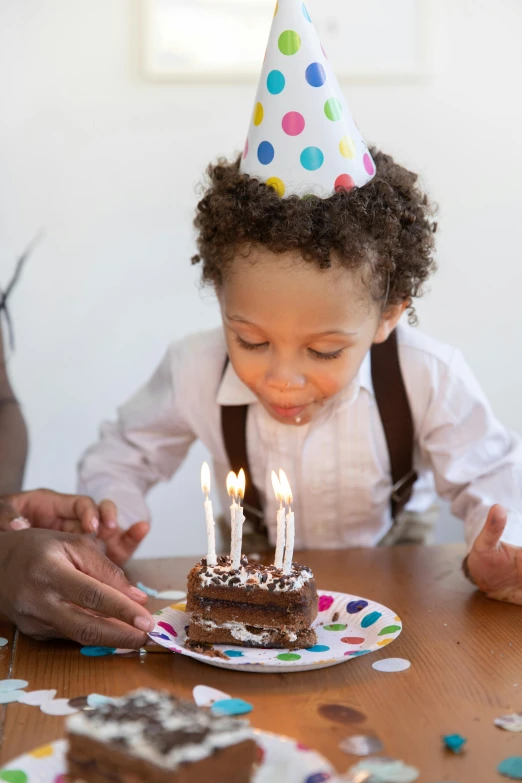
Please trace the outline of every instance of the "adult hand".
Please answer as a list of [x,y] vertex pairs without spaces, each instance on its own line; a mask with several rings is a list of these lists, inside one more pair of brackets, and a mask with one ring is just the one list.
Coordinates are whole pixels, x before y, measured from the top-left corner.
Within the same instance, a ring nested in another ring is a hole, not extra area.
[[93,541],[84,536],[45,530],[29,529],[0,533],[0,612],[16,623],[22,632],[39,639],[50,638],[69,638],[82,644],[137,649],[147,641],[146,632],[152,630],[154,622],[150,614],[141,604],[146,601],[146,596],[128,582],[122,571],[101,553]]
[[467,570],[474,584],[490,598],[517,604],[522,604],[522,548],[499,541],[507,524],[507,513],[501,505],[494,505],[490,510],[485,524],[467,558]]

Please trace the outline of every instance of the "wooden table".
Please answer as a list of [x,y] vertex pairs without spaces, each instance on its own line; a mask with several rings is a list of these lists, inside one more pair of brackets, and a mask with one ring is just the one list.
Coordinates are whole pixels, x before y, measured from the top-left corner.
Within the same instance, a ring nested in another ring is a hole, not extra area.
[[[339,551],[308,551],[297,558],[314,569],[318,587],[369,597],[389,606],[401,616],[405,627],[399,638],[380,652],[314,672],[266,675],[225,671],[176,654],[164,653],[131,658],[114,657],[90,658],[80,655],[78,646],[67,642],[42,643],[26,638],[0,622],[0,635],[11,639],[9,646],[0,650],[0,677],[28,679],[30,689],[57,688],[59,697],[74,697],[96,692],[115,696],[141,685],[166,689],[190,699],[194,685],[205,683],[253,703],[252,723],[255,727],[289,735],[322,752],[342,772],[359,759],[345,754],[338,748],[340,740],[349,735],[374,733],[383,740],[386,754],[412,764],[421,770],[420,782],[452,781],[477,783],[506,780],[496,773],[497,764],[507,756],[522,754],[522,737],[496,728],[492,719],[507,712],[522,710],[522,608],[493,602],[475,592],[460,573],[463,550],[458,546]],[[0,709],[0,767],[12,757],[63,735],[63,718],[46,716],[37,708],[14,703]],[[136,561],[129,569],[131,578],[163,589],[184,587],[186,575],[194,560],[190,559]],[[363,722],[344,724],[325,719],[316,711],[323,704],[345,704],[367,716]],[[388,674],[376,672],[371,664],[379,658],[396,656],[408,658],[413,664],[407,672]],[[457,756],[443,750],[441,735],[458,732],[469,739],[465,753]],[[162,604],[151,600],[153,611]]]

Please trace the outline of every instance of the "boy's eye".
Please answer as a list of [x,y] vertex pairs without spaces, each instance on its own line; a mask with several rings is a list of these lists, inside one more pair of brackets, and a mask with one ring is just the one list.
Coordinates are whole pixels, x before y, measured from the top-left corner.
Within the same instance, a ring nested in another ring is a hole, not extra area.
[[236,342],[244,349],[253,351],[267,346],[269,342],[255,343],[251,343],[244,340],[238,335],[235,335]]
[[324,360],[337,359],[341,354],[344,349],[339,349],[335,351],[327,353],[320,352],[310,348],[308,350],[311,356],[318,359]]

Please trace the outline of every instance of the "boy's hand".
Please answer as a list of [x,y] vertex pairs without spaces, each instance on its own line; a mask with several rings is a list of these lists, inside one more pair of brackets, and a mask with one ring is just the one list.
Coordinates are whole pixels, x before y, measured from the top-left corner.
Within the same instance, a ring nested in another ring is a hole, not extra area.
[[507,522],[507,513],[501,505],[494,505],[490,510],[485,524],[467,558],[467,569],[476,586],[490,598],[517,604],[522,604],[522,547],[499,542]]
[[106,558],[91,540],[84,536],[51,531],[29,530],[1,533],[0,566],[0,612],[16,623],[21,631],[36,638],[68,638],[83,644],[138,649],[147,641],[146,633],[154,627],[153,619],[142,605],[147,597],[128,582],[123,572]]

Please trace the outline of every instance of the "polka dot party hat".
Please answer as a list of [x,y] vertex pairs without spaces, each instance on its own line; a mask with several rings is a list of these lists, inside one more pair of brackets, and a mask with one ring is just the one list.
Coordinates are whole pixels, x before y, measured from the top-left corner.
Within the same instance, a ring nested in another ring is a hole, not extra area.
[[357,127],[318,37],[305,4],[300,0],[279,0],[276,8],[246,144],[241,163],[241,171],[265,182],[276,190],[280,196],[314,194],[325,199],[338,191],[362,186],[372,178],[375,172],[374,163]]

